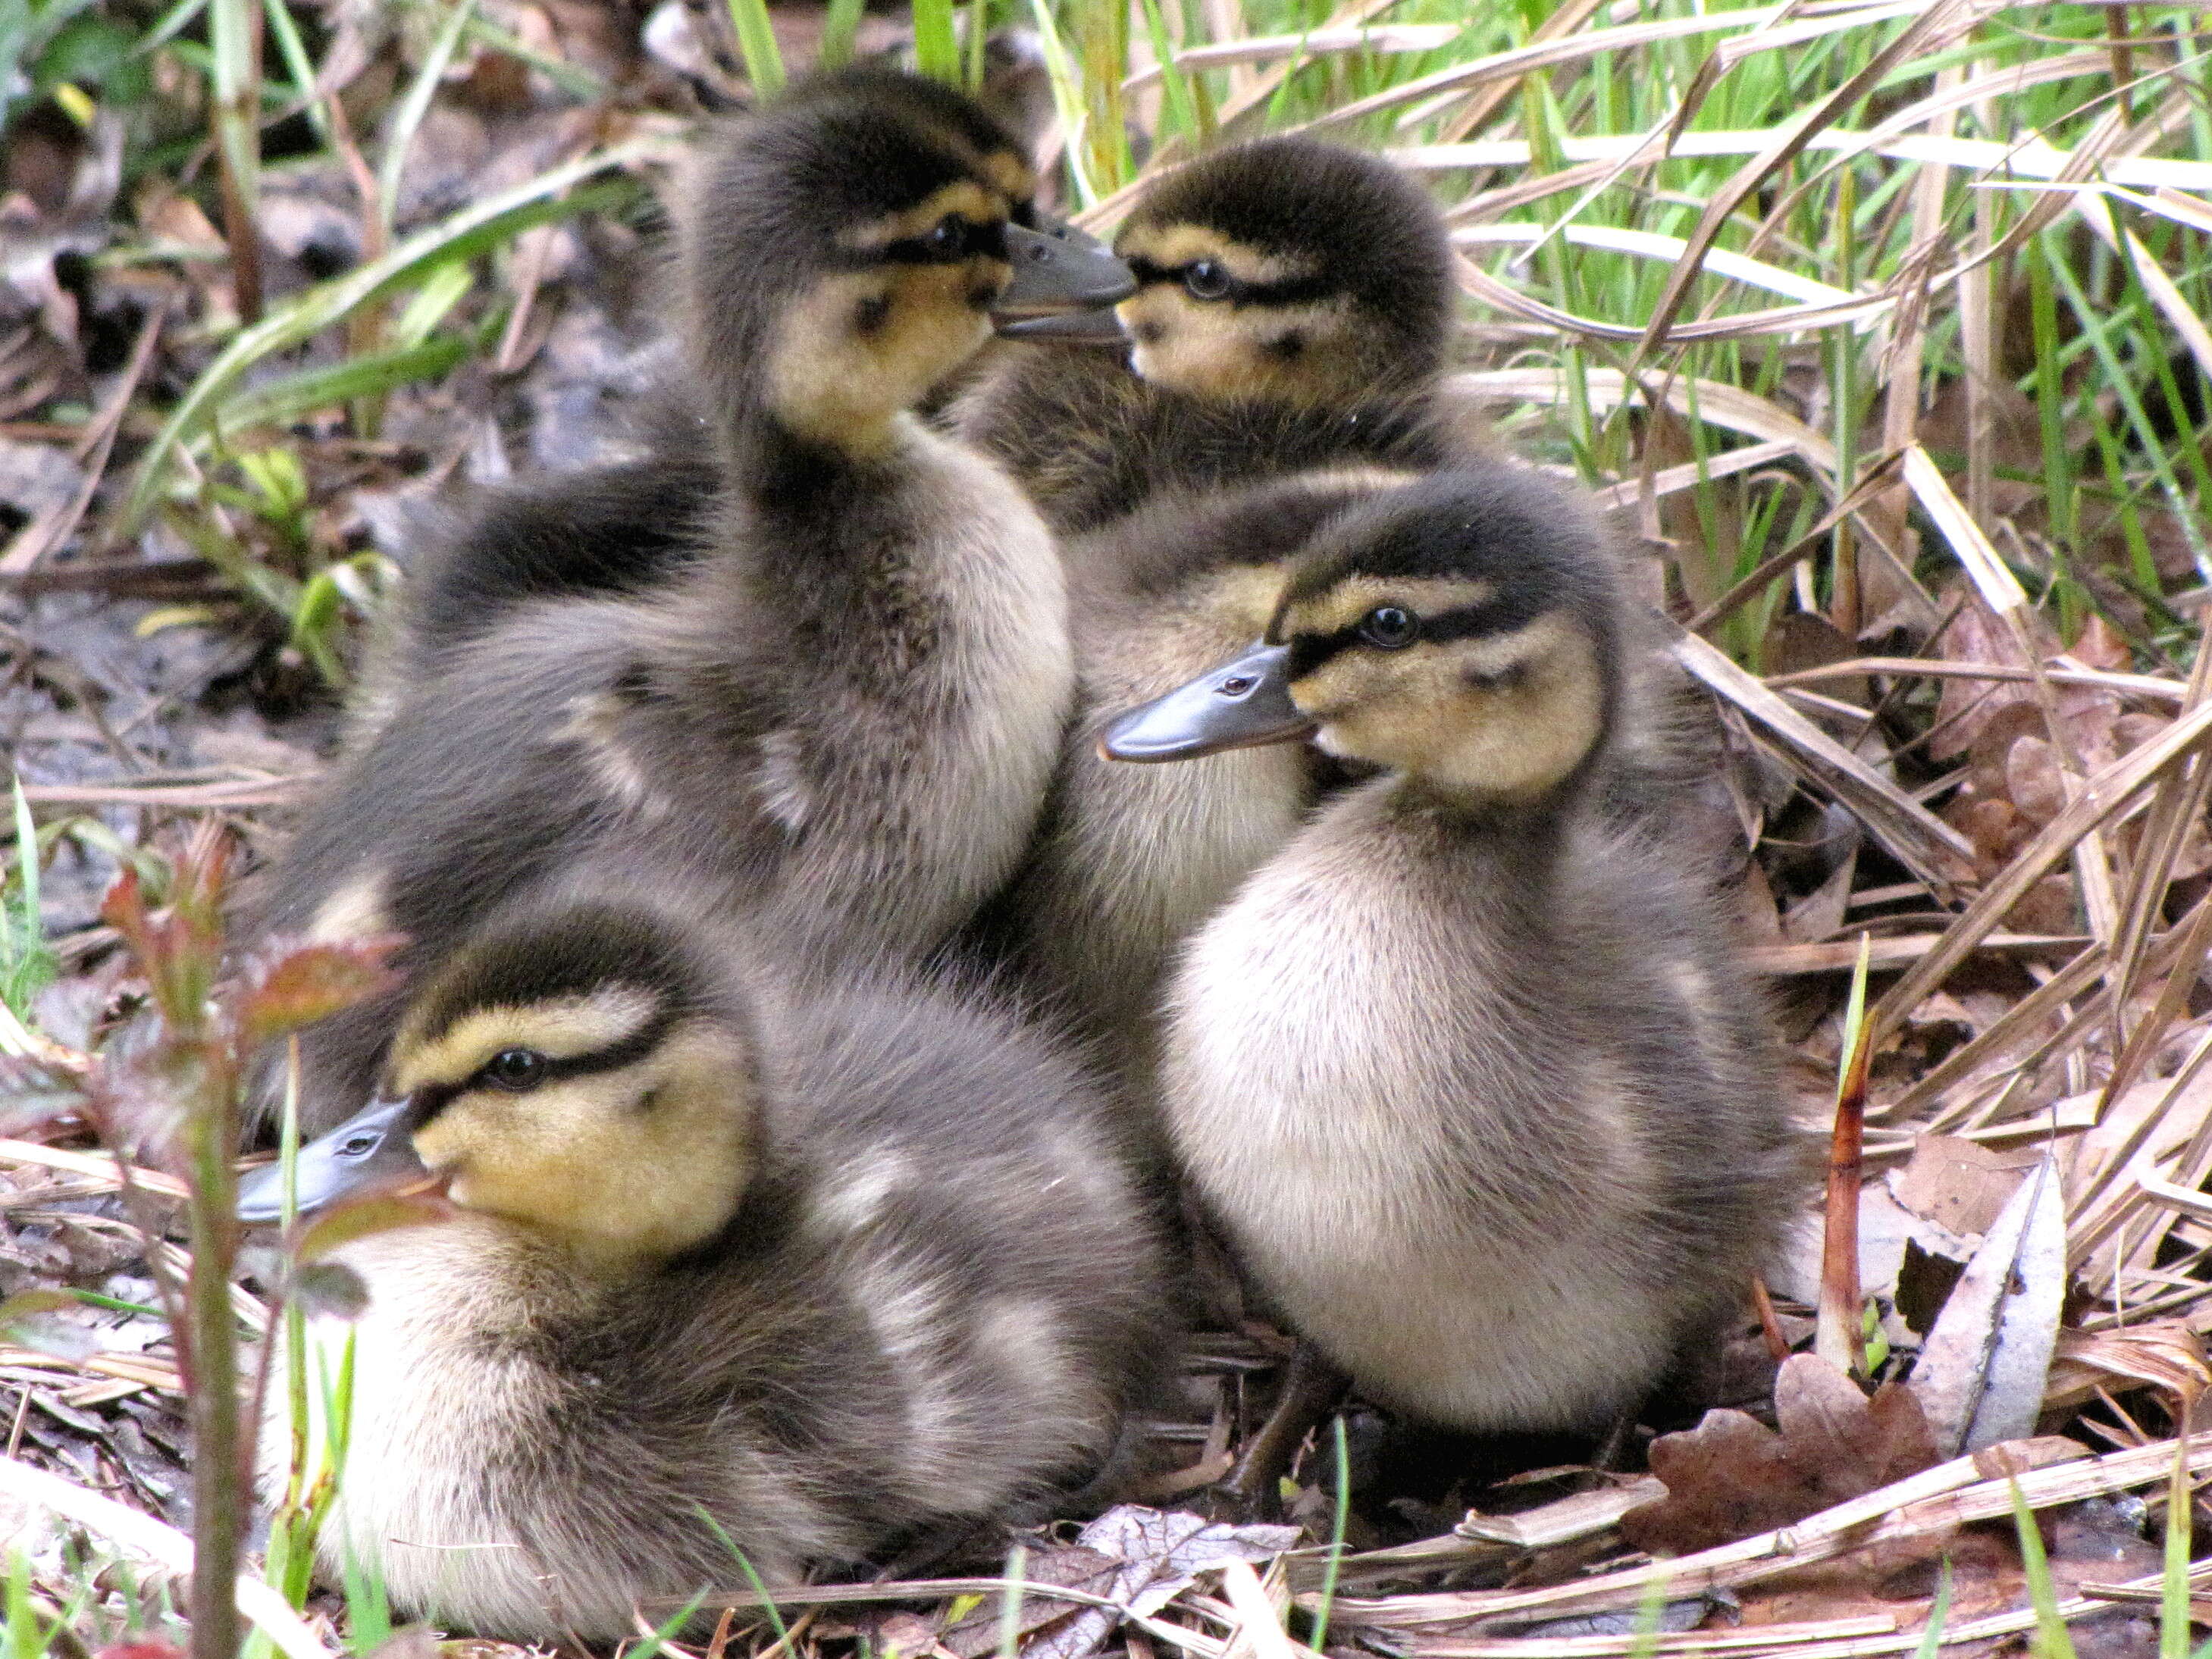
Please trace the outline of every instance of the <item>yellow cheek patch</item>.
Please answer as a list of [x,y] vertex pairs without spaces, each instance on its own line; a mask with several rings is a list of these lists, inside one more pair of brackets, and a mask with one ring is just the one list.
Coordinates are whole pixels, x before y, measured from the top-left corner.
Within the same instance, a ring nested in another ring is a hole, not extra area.
[[518,1095],[483,1089],[458,1097],[413,1137],[415,1149],[427,1168],[447,1176],[452,1200],[463,1207],[522,1222],[562,1237],[585,1254],[606,1258],[665,1257],[706,1241],[728,1224],[756,1164],[759,1104],[751,1057],[743,1045],[715,1029],[702,1027],[674,1033],[646,1059],[627,1067],[562,1079]]
[[1389,701],[1439,689],[1422,663],[1409,659],[1434,655],[1432,648],[1419,646],[1387,653],[1355,648],[1339,653],[1288,685],[1289,696],[1301,711],[1317,719],[1333,720],[1365,713]]
[[1163,226],[1138,225],[1127,228],[1116,240],[1115,252],[1125,259],[1145,259],[1171,270],[1204,258],[1221,264],[1233,278],[1247,283],[1270,283],[1312,275],[1310,266],[1262,251],[1199,225],[1182,223]]
[[897,241],[919,236],[934,228],[947,216],[958,213],[973,224],[985,224],[1005,218],[1009,204],[973,180],[960,179],[946,185],[914,207],[839,233],[838,245],[858,252],[872,252]]
[[1003,261],[975,258],[952,264],[905,264],[828,276],[787,310],[772,349],[767,376],[769,405],[796,434],[854,453],[865,453],[884,441],[890,417],[911,406],[981,345],[991,331],[988,316],[969,302],[978,289],[996,294],[1011,270]]
[[[1308,406],[1361,393],[1373,378],[1347,337],[1342,307],[1334,303],[1291,307],[1199,301],[1180,286],[1152,283],[1118,308],[1125,327],[1134,341],[1132,364],[1142,379],[1212,401],[1263,400]],[[1283,341],[1295,336],[1297,349],[1286,356],[1280,348]]]
[[1397,651],[1351,649],[1331,659],[1289,687],[1294,702],[1322,723],[1321,743],[1331,753],[1410,773],[1443,790],[1491,799],[1528,799],[1556,787],[1581,763],[1603,732],[1603,689],[1593,641],[1565,617],[1546,616],[1507,635],[1413,646]]
[[1297,602],[1286,613],[1280,628],[1284,634],[1328,635],[1355,625],[1377,606],[1395,605],[1421,617],[1486,605],[1497,596],[1496,584],[1485,580],[1437,577],[1380,577],[1352,575],[1333,586],[1323,593]]
[[607,987],[582,996],[549,1000],[524,1006],[489,1007],[472,1011],[430,1042],[422,1042],[418,1032],[403,1031],[397,1045],[392,1081],[397,1091],[405,1095],[428,1085],[455,1085],[466,1080],[491,1056],[508,1048],[531,1048],[557,1060],[598,1052],[637,1034],[653,1018],[659,1004],[648,992],[628,988]]

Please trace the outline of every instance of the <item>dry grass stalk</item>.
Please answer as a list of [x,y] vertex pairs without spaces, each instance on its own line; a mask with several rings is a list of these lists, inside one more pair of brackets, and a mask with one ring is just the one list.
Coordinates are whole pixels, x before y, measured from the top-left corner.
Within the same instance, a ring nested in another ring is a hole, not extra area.
[[[1331,1618],[1346,1627],[1411,1630],[1443,1624],[1520,1622],[1589,1612],[1632,1610],[1655,1590],[1675,1597],[1747,1584],[1846,1553],[2011,1515],[2014,1482],[2031,1509],[2039,1510],[2148,1486],[2168,1478],[2178,1444],[2171,1439],[2087,1459],[2070,1439],[2011,1442],[1942,1464],[1784,1528],[1699,1553],[1535,1589],[1444,1593],[1376,1600],[1340,1599]],[[2186,1462],[2191,1475],[2212,1472],[2212,1445],[2192,1445]]]

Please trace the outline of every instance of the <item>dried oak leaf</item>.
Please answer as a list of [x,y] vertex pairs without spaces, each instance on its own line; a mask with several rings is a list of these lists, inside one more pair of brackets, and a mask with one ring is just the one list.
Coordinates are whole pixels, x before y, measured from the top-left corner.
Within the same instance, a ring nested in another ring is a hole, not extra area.
[[1784,1363],[1775,1386],[1778,1434],[1740,1411],[1713,1410],[1692,1430],[1660,1437],[1650,1448],[1650,1470],[1668,1486],[1668,1497],[1629,1512],[1620,1522],[1621,1533],[1636,1547],[1653,1553],[1686,1554],[1778,1528],[1929,1467],[1939,1460],[1918,1404],[1902,1389],[1887,1387],[1870,1400],[1834,1367],[1810,1354],[1798,1354]]

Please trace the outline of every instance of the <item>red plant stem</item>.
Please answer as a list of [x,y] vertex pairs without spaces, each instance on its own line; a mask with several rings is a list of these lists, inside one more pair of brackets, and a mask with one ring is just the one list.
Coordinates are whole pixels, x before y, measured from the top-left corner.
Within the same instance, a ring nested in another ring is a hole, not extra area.
[[1790,1351],[1789,1341],[1783,1331],[1766,1284],[1760,1275],[1754,1273],[1750,1278],[1751,1297],[1764,1340],[1771,1357],[1778,1364],[1788,1358]]
[[[1863,1023],[1839,1091],[1827,1165],[1822,1270],[1820,1321],[1824,1334],[1840,1343],[1851,1373],[1864,1374],[1863,1297],[1859,1277],[1858,1219],[1863,1171],[1863,1121],[1869,1071],[1870,1022]],[[1815,1345],[1826,1351],[1832,1342]]]
[[240,1638],[234,1591],[240,1565],[250,1482],[241,1431],[236,1329],[228,1292],[236,1249],[235,1193],[229,1154],[237,1137],[231,1068],[212,1065],[194,1103],[190,1127],[193,1179],[189,1209],[194,1255],[186,1290],[191,1366],[188,1404],[194,1451],[191,1659],[235,1659]]

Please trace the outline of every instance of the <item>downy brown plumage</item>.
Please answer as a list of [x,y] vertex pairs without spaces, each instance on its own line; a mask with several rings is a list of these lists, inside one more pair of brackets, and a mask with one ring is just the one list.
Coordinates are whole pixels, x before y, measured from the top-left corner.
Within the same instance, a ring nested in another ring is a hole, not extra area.
[[[1479,426],[1446,389],[1455,289],[1444,222],[1425,191],[1379,158],[1295,136],[1223,149],[1170,173],[1143,196],[1115,240],[1139,287],[1117,310],[1133,343],[1127,365],[1075,350],[1008,359],[956,407],[961,429],[1009,463],[1061,531],[1073,599],[1079,709],[1035,850],[1004,909],[1026,971],[1143,1081],[1160,977],[1173,946],[1283,840],[1341,770],[1288,751],[1214,756],[1167,776],[1103,764],[1094,753],[1097,732],[1115,712],[1178,685],[1256,634],[1270,613],[1283,564],[1328,511],[1376,487],[1462,460],[1495,465]],[[1710,771],[1711,748],[1689,738],[1697,713],[1638,617],[1621,655],[1642,689],[1617,738],[1605,791],[1623,823],[1658,822]]]
[[[363,688],[349,711],[360,728],[372,731],[422,675],[435,669],[452,648],[490,630],[517,605],[556,598],[644,592],[678,574],[705,550],[718,483],[706,358],[697,341],[685,338],[678,362],[647,401],[629,437],[635,458],[563,472],[536,476],[476,491],[428,532],[409,566],[406,582],[366,666]],[[1025,142],[942,83],[870,65],[794,86],[784,102],[827,95],[860,100],[948,133],[1008,190],[1006,250],[1014,273],[988,307],[994,327],[1006,331],[1098,305],[1127,291],[1127,272],[1094,239],[1038,213]],[[939,385],[923,404],[945,394]]]
[[1370,1395],[1421,1419],[1474,1430],[1601,1428],[1734,1310],[1792,1199],[1796,1158],[1758,999],[1698,872],[1658,833],[1625,834],[1601,802],[1623,712],[1622,601],[1614,561],[1585,501],[1534,474],[1504,466],[1443,474],[1358,503],[1322,529],[1298,558],[1262,645],[1113,726],[1105,741],[1119,757],[1159,760],[1311,737],[1325,752],[1384,770],[1325,805],[1191,940],[1171,981],[1162,1075],[1164,1114],[1186,1176],[1264,1298]]
[[[886,96],[881,71],[830,76],[736,125],[708,149],[691,192],[682,272],[717,485],[700,549],[674,576],[637,593],[573,594],[515,605],[483,636],[460,641],[339,769],[252,906],[260,929],[324,936],[396,929],[410,938],[399,963],[411,973],[434,963],[501,896],[580,868],[619,872],[641,860],[677,872],[702,911],[747,915],[770,937],[805,934],[869,952],[927,953],[1006,878],[1027,842],[1058,747],[1072,684],[1060,564],[1048,533],[1010,480],[966,447],[923,428],[908,410],[984,341],[1012,271],[1007,236],[1032,180],[1001,133],[956,94],[939,87]],[[365,1099],[394,1010],[385,998],[313,1028],[304,1041],[307,1121],[326,1126]]]
[[[994,364],[947,411],[954,428],[1011,467],[1057,531],[1095,529],[1158,492],[1239,483],[1322,465],[1364,464],[1427,468],[1483,444],[1480,422],[1437,386],[1449,352],[1455,291],[1447,233],[1436,205],[1419,185],[1382,160],[1325,141],[1286,135],[1221,149],[1167,174],[1145,191],[1115,240],[1139,286],[1118,309],[1129,349],[1000,349]],[[1027,338],[1102,334],[1087,318],[1024,323],[1010,331]]]
[[1030,855],[998,913],[1023,981],[1095,1041],[1140,1099],[1146,1093],[1153,1010],[1174,950],[1258,864],[1280,848],[1340,770],[1309,749],[1279,745],[1208,757],[1174,769],[1133,768],[1108,761],[1097,746],[1105,726],[1133,704],[1158,696],[1255,637],[1273,615],[1285,575],[1284,558],[1345,506],[1413,475],[1345,467],[1199,494],[1173,492],[1084,538],[1070,574],[1079,713],[1065,744],[1046,813]]
[[[512,1639],[615,1641],[635,1632],[634,1607],[745,1585],[745,1564],[774,1586],[952,1544],[1054,1505],[1110,1475],[1126,1419],[1171,1353],[1157,1238],[1096,1089],[1047,1037],[990,1006],[885,974],[828,981],[763,966],[696,921],[684,890],[526,905],[456,951],[407,1005],[380,1102],[301,1153],[298,1183],[308,1210],[409,1176],[441,1179],[453,1206],[448,1218],[369,1233],[333,1252],[368,1287],[360,1320],[315,1322],[313,1376],[335,1366],[349,1333],[356,1354],[346,1462],[320,1549],[326,1570],[373,1570],[401,1613]],[[282,1173],[270,1165],[241,1189],[246,1219],[276,1218]],[[263,1431],[264,1487],[282,1482],[292,1440],[283,1411]],[[319,1460],[331,1448],[319,1419],[307,1442]]]

